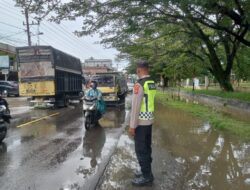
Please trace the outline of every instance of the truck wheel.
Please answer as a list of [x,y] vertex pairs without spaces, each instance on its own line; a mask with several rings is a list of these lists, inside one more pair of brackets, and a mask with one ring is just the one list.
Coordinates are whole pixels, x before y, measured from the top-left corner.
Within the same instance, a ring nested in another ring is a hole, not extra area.
[[70,99],[66,98],[64,100],[64,107],[68,107],[69,105],[69,100]]

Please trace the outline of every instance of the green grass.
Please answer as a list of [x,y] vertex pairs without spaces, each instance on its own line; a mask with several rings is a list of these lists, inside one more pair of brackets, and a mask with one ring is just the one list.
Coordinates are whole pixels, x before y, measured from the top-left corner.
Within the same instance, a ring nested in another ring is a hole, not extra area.
[[163,93],[158,91],[155,99],[164,105],[182,110],[202,119],[202,120],[207,121],[211,124],[214,128],[226,131],[241,138],[242,140],[246,140],[250,141],[250,123],[248,123],[241,121],[235,119],[229,116],[224,115],[221,113],[209,107],[197,104],[189,103],[187,103],[183,101],[177,100],[173,100],[169,94]]
[[244,83],[240,83],[240,87],[250,88],[250,82],[242,82]]
[[192,91],[192,89],[189,89],[183,88],[181,89],[188,92],[192,92],[196,94],[203,94],[207,95],[216,96],[228,99],[235,99],[239,100],[248,101],[250,102],[250,93],[244,92],[227,92],[220,90],[200,90],[196,89],[195,91]]

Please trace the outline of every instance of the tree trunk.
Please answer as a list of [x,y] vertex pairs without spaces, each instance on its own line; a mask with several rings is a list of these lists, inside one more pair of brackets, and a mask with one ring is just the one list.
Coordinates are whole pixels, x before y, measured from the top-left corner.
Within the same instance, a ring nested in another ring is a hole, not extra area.
[[208,90],[209,83],[209,79],[208,76],[205,76],[205,89]]
[[224,41],[225,53],[227,58],[226,63],[226,68],[223,68],[221,61],[217,53],[216,49],[216,45],[210,40],[209,36],[205,34],[201,28],[195,23],[190,24],[194,25],[200,35],[201,40],[206,44],[208,52],[207,56],[208,56],[210,63],[212,71],[212,73],[219,83],[221,88],[226,91],[234,91],[233,87],[230,81],[230,77],[233,63],[237,50],[238,46],[239,46],[238,42],[234,42],[230,52],[230,46],[226,40],[228,40],[228,38],[223,39]]
[[225,74],[225,73],[224,71],[222,75],[221,72],[214,71],[214,75],[217,80],[218,81],[221,88],[225,91],[232,91],[230,92],[234,91],[233,87],[230,80],[230,73],[229,75]]

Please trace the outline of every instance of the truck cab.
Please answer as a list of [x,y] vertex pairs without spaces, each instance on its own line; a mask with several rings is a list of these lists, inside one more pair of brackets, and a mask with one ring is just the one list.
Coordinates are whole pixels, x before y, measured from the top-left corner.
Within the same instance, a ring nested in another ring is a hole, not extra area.
[[105,102],[109,105],[115,105],[120,102],[124,101],[127,93],[128,91],[128,89],[125,76],[122,73],[118,72],[108,72],[106,73],[98,73],[92,77],[91,81],[92,80],[96,81],[98,84],[98,88],[102,93],[103,98]]

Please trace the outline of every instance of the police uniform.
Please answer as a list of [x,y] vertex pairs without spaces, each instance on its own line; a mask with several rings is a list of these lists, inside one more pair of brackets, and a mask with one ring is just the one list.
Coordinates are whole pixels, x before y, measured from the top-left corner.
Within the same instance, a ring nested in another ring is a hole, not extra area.
[[151,146],[152,142],[152,126],[154,118],[154,100],[156,92],[156,87],[155,82],[151,79],[149,75],[141,77],[135,85],[133,90],[132,105],[130,121],[130,128],[135,128],[135,150],[138,161],[141,168],[141,171],[145,179],[146,178],[152,178],[152,172],[151,168],[152,158],[151,156],[152,152]]

